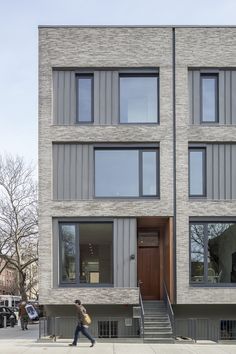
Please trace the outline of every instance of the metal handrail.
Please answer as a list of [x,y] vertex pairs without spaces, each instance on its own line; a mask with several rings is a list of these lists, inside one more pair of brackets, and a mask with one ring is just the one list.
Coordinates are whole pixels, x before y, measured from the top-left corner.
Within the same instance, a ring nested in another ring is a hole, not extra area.
[[139,293],[139,302],[141,310],[141,330],[143,339],[144,341],[144,310],[142,298],[141,293],[140,286],[138,283]]
[[167,310],[170,320],[173,332],[174,334],[175,323],[174,314],[169,297],[165,282],[163,282],[164,294],[164,302],[166,306]]

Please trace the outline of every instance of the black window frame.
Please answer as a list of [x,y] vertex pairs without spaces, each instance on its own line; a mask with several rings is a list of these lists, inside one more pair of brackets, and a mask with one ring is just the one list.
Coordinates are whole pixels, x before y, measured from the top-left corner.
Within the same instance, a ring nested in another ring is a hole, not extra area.
[[[191,220],[189,222],[189,283],[191,287],[195,287],[202,288],[200,287],[215,288],[234,288],[236,287],[236,283],[213,283],[207,282],[208,274],[208,224],[236,224],[236,220],[228,220],[224,219],[222,220],[214,218],[213,220],[210,219],[206,221],[196,220],[197,221]],[[202,282],[193,282],[191,279],[191,226],[194,225],[203,225],[204,241],[204,246],[203,244],[204,250],[204,273],[203,277],[204,281]]]
[[[118,89],[118,124],[125,125],[159,125],[160,123],[160,94],[159,73],[155,72],[151,73],[141,73],[139,72],[135,73],[131,73],[119,72]],[[123,77],[137,78],[142,77],[155,77],[157,80],[157,115],[156,119],[157,118],[156,122],[121,122],[121,108],[120,110],[121,104],[121,97],[120,93],[121,91],[120,78],[122,78]]]
[[[112,147],[106,147],[102,146],[104,147],[94,147],[94,174],[93,178],[94,182],[94,199],[154,199],[152,198],[159,199],[160,197],[160,151],[159,146],[151,147],[116,147],[118,146]],[[138,168],[139,174],[138,178],[139,186],[139,195],[137,196],[97,196],[96,193],[96,171],[95,167],[96,159],[96,151],[100,151],[99,150],[105,151],[128,150],[134,150],[138,151]],[[156,194],[154,195],[146,195],[142,193],[143,191],[143,170],[142,153],[144,152],[155,152],[156,154]]]
[[[87,124],[89,125],[94,123],[94,73],[78,73],[80,74],[76,74],[76,124],[83,124],[81,125]],[[89,121],[80,121],[79,118],[79,82],[80,78],[86,79],[90,79],[91,81],[91,120]]]
[[[219,123],[219,74],[217,73],[200,73],[200,123],[203,124],[215,124]],[[214,79],[215,83],[215,119],[214,121],[210,121],[204,120],[203,113],[203,80],[206,79],[210,79]]]
[[[93,288],[110,287],[114,287],[114,225],[113,221],[86,221],[58,221],[59,235],[59,287],[75,287],[86,288],[88,287]],[[80,256],[79,233],[79,224],[112,224],[112,240],[111,238],[112,246],[112,265],[111,263],[112,269],[111,268],[112,275],[112,283],[81,283],[79,275],[80,273]],[[76,272],[75,281],[63,281],[62,276],[63,272],[62,271],[62,230],[61,225],[75,225],[75,236],[76,250],[75,254],[76,266]]]
[[[191,147],[191,145],[188,149],[188,165],[189,167],[188,172],[189,198],[206,198],[207,194],[207,175],[206,171],[207,169],[206,162],[207,164],[206,157],[206,147]],[[197,151],[202,152],[202,173],[203,189],[202,187],[203,193],[201,194],[191,194],[190,191],[191,183],[190,179],[191,171],[191,152],[194,152],[192,151]]]

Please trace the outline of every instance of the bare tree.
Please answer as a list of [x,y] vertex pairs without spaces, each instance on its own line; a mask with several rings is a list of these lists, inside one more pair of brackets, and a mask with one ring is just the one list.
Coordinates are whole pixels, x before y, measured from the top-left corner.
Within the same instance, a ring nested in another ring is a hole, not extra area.
[[33,176],[34,172],[31,166],[27,166],[22,157],[0,156],[0,257],[6,261],[0,268],[0,273],[8,263],[17,270],[18,276],[17,280],[19,292],[23,299],[27,300],[27,289],[26,280],[28,267],[37,262],[38,258],[38,229],[37,206],[37,186]]

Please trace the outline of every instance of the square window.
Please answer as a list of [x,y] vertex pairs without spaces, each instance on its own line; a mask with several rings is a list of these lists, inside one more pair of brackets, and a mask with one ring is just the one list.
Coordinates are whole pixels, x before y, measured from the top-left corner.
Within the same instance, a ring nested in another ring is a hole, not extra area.
[[61,283],[78,285],[82,286],[85,285],[112,284],[113,280],[113,224],[110,222],[88,223],[83,222],[79,223],[60,223],[60,255]]
[[157,75],[151,74],[142,74],[138,75],[130,74],[120,74],[120,123],[158,123],[158,79]]

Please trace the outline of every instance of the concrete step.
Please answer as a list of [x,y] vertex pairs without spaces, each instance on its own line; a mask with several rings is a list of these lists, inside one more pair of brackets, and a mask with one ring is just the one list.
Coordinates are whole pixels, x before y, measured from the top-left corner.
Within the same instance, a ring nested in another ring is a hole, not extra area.
[[159,332],[155,331],[151,332],[144,331],[144,336],[145,340],[147,338],[172,338],[173,334],[172,331],[166,332]]
[[152,327],[154,326],[144,326],[145,333],[146,332],[150,331],[153,332],[151,331],[164,332],[168,332],[166,331],[170,332],[168,331],[172,332],[172,330],[171,326],[165,327],[158,326]]

